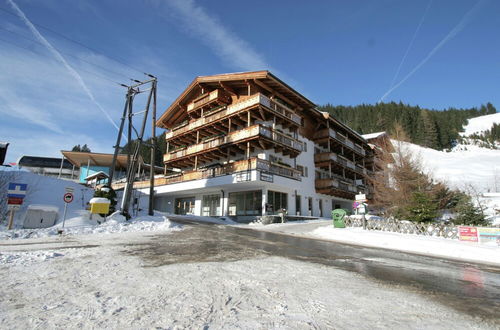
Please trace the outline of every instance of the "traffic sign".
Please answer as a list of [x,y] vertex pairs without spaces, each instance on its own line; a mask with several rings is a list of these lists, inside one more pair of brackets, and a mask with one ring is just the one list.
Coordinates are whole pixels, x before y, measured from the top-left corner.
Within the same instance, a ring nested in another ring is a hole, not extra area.
[[359,202],[363,202],[367,200],[366,197],[366,195],[364,194],[358,194],[356,195],[355,196],[355,200]]
[[19,198],[24,198],[26,194],[27,190],[27,184],[21,183],[12,183],[12,182],[8,184],[8,192],[7,196],[8,198],[12,197]]
[[8,211],[15,211],[20,210],[21,206],[22,205],[16,204],[8,204]]
[[73,200],[73,194],[71,193],[66,193],[63,198],[65,203],[71,203]]
[[22,205],[23,203],[23,198],[15,197],[9,197],[7,201],[7,204],[10,205]]

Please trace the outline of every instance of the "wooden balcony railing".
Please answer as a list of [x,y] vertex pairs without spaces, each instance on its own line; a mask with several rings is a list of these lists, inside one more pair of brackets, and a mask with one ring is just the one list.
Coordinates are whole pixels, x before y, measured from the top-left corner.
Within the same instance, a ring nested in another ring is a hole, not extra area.
[[204,106],[214,102],[227,104],[230,100],[221,90],[217,89],[213,91],[208,93],[206,93],[201,95],[192,102],[187,105],[187,109],[188,113],[196,110]]
[[253,126],[236,131],[224,136],[214,138],[205,142],[185,147],[166,154],[163,157],[164,162],[166,162],[189,155],[191,155],[221,146],[225,144],[238,142],[239,141],[254,137],[261,136],[265,137],[277,143],[287,146],[300,152],[303,152],[303,143],[287,135],[267,127],[260,125],[253,125]]
[[325,178],[321,179],[317,179],[315,180],[315,184],[316,190],[321,191],[327,190],[330,189],[335,189],[340,190],[346,192],[355,194],[357,191],[356,187],[352,184],[348,184],[339,180],[335,178]]
[[359,154],[363,156],[367,155],[365,151],[360,145],[356,144],[343,135],[330,128],[326,128],[321,130],[316,133],[313,139],[315,140],[327,138],[331,138],[337,141],[358,153]]
[[230,116],[243,110],[258,104],[262,105],[268,108],[270,111],[283,116],[291,120],[300,126],[301,122],[301,117],[297,115],[290,109],[285,106],[273,101],[264,95],[259,93],[243,101],[232,104],[225,107],[221,107],[214,110],[209,110],[208,114],[195,120],[188,124],[181,123],[177,127],[173,127],[170,131],[166,133],[166,138],[167,140],[177,135],[179,135],[200,127],[214,122],[222,118]]
[[[168,176],[167,177],[155,178],[154,183],[155,186],[165,185],[189,181],[196,180],[207,179],[220,176],[232,174],[245,171],[254,170],[263,171],[268,173],[285,177],[301,181],[301,174],[298,170],[254,157],[247,160],[242,160],[216,167],[189,171]],[[149,187],[149,180],[134,182],[134,188],[144,188]],[[124,187],[125,183],[113,183],[113,189],[120,189]]]

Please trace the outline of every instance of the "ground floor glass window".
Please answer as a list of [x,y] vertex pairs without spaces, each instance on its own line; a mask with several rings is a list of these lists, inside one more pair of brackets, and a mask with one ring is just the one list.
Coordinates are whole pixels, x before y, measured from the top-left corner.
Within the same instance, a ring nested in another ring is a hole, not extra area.
[[272,211],[275,215],[281,209],[283,209],[288,210],[287,199],[288,195],[289,194],[280,192],[272,191],[268,191],[268,204],[272,207]]
[[246,192],[239,192],[229,193],[229,216],[245,216],[262,215],[262,191],[248,191]]

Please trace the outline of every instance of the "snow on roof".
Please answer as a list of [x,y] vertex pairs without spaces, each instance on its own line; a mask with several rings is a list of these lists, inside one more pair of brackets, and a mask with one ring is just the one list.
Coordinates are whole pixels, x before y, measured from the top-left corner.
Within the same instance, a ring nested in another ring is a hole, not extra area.
[[480,133],[491,129],[494,123],[500,124],[500,113],[493,114],[477,117],[469,119],[467,124],[464,127],[464,132],[459,134],[463,136],[468,136],[474,134],[480,134]]
[[365,140],[368,140],[380,137],[381,136],[386,134],[386,132],[384,131],[380,132],[372,133],[369,134],[361,135]]
[[50,212],[59,212],[59,208],[55,206],[49,205],[36,204],[32,204],[28,206],[28,210],[38,210]]
[[109,178],[109,175],[106,173],[102,171],[101,171],[94,173],[86,177],[85,180],[90,180],[94,178]]
[[106,198],[100,197],[96,197],[92,198],[89,202],[90,204],[99,203],[103,203],[110,204],[110,200]]

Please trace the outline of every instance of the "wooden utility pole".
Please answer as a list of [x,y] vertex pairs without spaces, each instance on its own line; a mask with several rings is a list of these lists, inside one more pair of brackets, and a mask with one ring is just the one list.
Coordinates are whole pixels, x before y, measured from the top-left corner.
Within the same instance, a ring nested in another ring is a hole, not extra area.
[[149,205],[148,214],[152,217],[154,214],[154,187],[155,165],[156,143],[156,116],[157,94],[157,83],[156,78],[152,83],[152,89],[154,90],[153,95],[152,121],[152,136],[151,140],[152,144],[151,151],[151,157],[150,164],[151,162],[150,177]]

